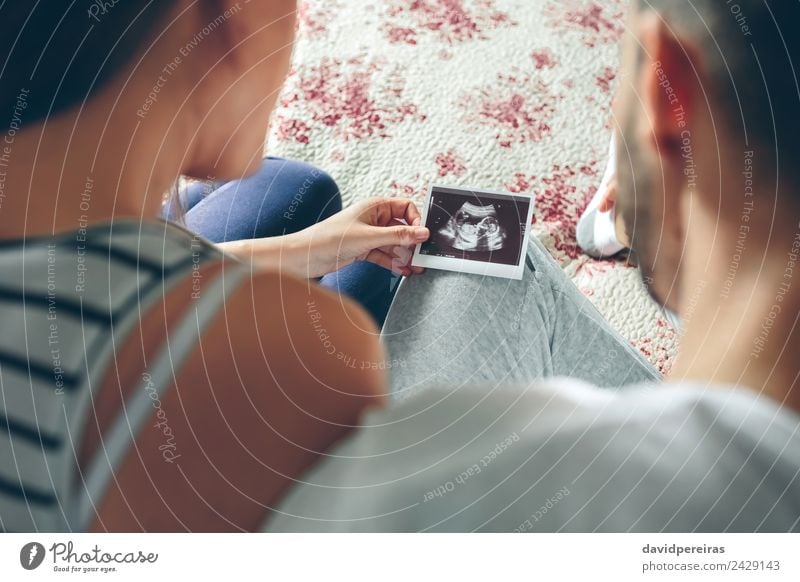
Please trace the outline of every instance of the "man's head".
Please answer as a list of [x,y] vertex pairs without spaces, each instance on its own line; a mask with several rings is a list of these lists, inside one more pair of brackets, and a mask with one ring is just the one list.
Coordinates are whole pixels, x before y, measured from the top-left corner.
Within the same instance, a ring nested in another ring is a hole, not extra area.
[[797,226],[800,193],[793,191],[800,180],[800,88],[793,64],[800,55],[800,39],[793,28],[800,19],[800,3],[794,1],[734,0],[633,0],[625,39],[620,89],[615,108],[619,133],[618,206],[650,292],[661,302],[677,311],[690,293],[683,274],[704,269],[711,277],[730,266],[744,246],[754,259],[756,252],[766,256],[770,233]]

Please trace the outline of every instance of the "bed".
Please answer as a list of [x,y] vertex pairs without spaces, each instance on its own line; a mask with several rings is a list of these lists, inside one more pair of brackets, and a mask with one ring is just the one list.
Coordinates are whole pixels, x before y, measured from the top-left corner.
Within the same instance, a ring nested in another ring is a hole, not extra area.
[[609,320],[638,349],[666,374],[676,354],[676,333],[646,293],[635,270],[620,260],[593,260],[581,254],[574,239],[578,216],[591,198],[604,168],[608,142],[614,123],[610,106],[617,79],[618,42],[624,30],[624,0],[551,0],[306,0],[298,6],[298,32],[292,67],[272,121],[266,149],[270,154],[309,161],[327,170],[338,181],[346,204],[373,195],[404,196],[420,203],[432,183],[532,194],[536,199],[533,234],[543,242],[571,278]]

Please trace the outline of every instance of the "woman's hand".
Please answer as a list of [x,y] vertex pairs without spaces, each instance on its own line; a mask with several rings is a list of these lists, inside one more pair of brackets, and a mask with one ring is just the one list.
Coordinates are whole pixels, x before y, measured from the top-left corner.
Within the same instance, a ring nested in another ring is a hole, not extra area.
[[422,272],[421,268],[410,266],[414,246],[428,239],[430,234],[427,228],[420,226],[421,216],[413,202],[399,198],[372,198],[357,203],[327,219],[304,230],[289,236],[294,238],[290,242],[305,253],[301,264],[307,265],[307,277],[317,277],[337,270],[358,260],[366,260],[405,276]]
[[243,261],[251,261],[260,268],[277,269],[305,278],[315,278],[337,270],[358,260],[370,261],[401,275],[407,276],[423,272],[422,268],[410,266],[414,246],[428,239],[430,233],[427,228],[420,226],[421,216],[413,202],[399,198],[372,198],[357,203],[327,219],[302,231],[285,236],[223,243],[218,246]]

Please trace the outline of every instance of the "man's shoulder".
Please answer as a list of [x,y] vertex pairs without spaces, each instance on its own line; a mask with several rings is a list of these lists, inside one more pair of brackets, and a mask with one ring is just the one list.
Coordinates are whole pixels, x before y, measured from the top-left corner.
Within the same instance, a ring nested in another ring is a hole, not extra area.
[[[385,530],[504,531],[629,531],[754,529],[768,512],[764,504],[787,509],[787,490],[797,497],[798,483],[794,477],[800,460],[788,458],[787,448],[798,449],[797,416],[784,416],[778,405],[742,389],[647,385],[612,392],[571,380],[555,379],[525,387],[438,387],[368,417],[363,428],[333,453],[336,458],[322,464],[307,480],[323,487],[305,487],[296,492],[293,509],[319,507],[319,516],[346,529]],[[762,528],[790,530],[789,516],[800,508],[789,508],[784,518],[772,511]],[[755,497],[759,507],[747,505]]]
[[[778,403],[744,388],[716,386],[678,385],[670,386],[644,385],[610,393],[574,381],[553,380],[526,391],[515,407],[514,419],[508,419],[521,439],[494,462],[494,491],[500,491],[496,505],[484,513],[482,524],[487,529],[530,531],[651,531],[788,529],[800,510],[788,495],[800,495],[796,474],[800,467],[800,423],[793,412],[781,409]],[[777,506],[789,511],[782,517],[775,512]]]
[[[778,403],[745,388],[719,386],[646,384],[619,390],[607,390],[569,379],[553,379],[525,387],[488,389],[436,390],[391,412],[399,434],[408,420],[429,417],[427,430],[408,431],[417,441],[402,443],[414,458],[396,464],[391,478],[404,480],[409,502],[419,501],[418,512],[433,529],[520,531],[591,531],[714,530],[755,528],[768,512],[762,505],[787,506],[786,490],[800,493],[800,485],[794,477],[800,465],[797,450],[800,445],[800,422],[795,414],[781,409]],[[773,514],[762,527],[789,527]],[[419,486],[405,476],[412,473],[424,475]],[[361,435],[364,452],[376,445],[365,446],[369,435]]]

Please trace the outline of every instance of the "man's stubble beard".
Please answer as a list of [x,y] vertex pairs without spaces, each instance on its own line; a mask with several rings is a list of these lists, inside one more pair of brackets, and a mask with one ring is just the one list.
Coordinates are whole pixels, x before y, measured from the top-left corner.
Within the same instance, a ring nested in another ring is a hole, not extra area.
[[652,163],[633,139],[626,136],[635,134],[632,130],[634,122],[631,114],[617,137],[618,160],[617,175],[617,209],[621,214],[630,245],[629,255],[632,263],[638,265],[641,278],[650,296],[661,306],[665,306],[665,299],[656,290],[652,248],[653,244],[651,224],[652,220],[651,203],[653,189],[650,170]]

